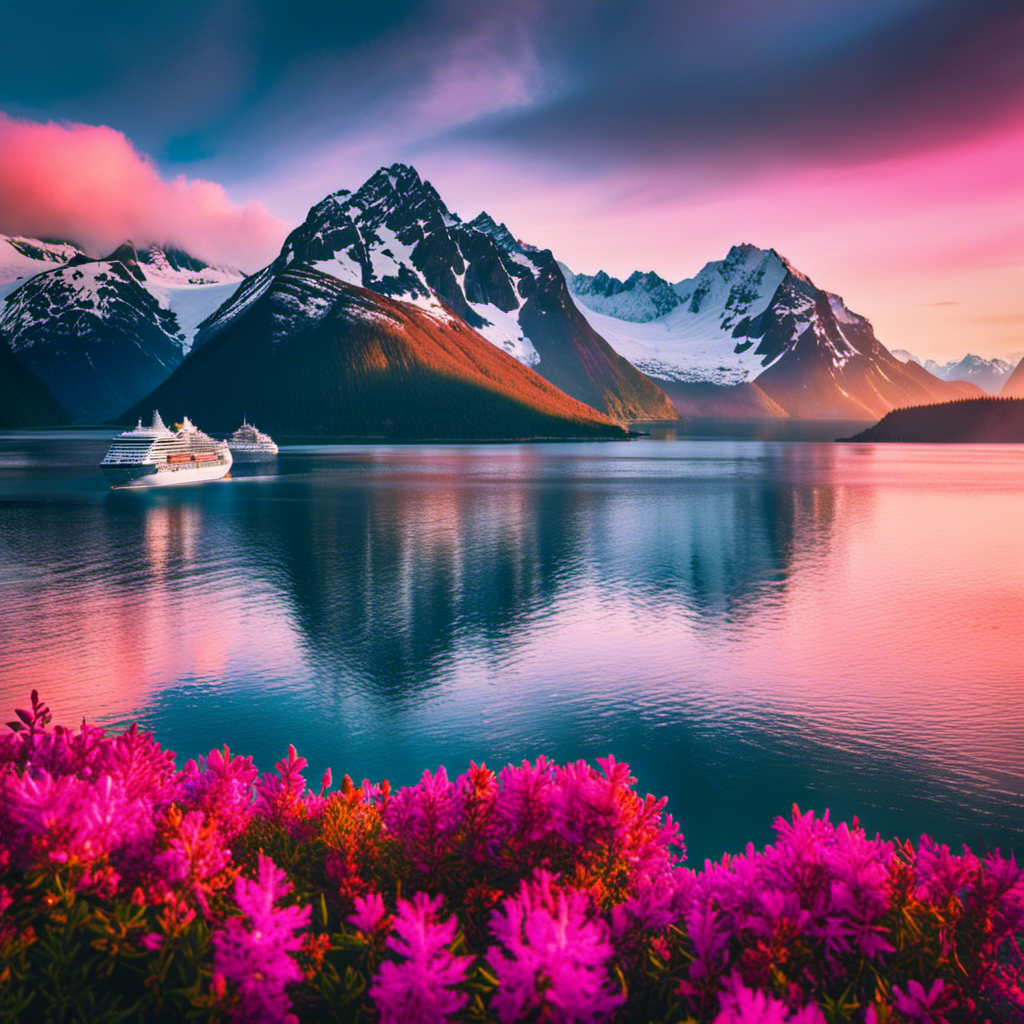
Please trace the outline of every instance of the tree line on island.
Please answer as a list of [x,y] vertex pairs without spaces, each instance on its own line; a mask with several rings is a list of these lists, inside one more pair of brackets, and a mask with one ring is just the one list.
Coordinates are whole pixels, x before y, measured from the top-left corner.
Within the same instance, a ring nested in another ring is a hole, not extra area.
[[1024,443],[1024,398],[991,396],[892,410],[878,423],[852,437],[840,440],[861,442],[924,443]]

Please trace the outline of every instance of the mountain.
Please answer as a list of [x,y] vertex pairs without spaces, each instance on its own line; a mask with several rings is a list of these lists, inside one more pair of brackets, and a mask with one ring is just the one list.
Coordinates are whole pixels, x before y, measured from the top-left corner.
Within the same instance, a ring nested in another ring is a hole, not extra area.
[[559,264],[566,279],[570,292],[581,300],[589,309],[602,314],[631,322],[644,323],[666,315],[682,303],[680,296],[667,281],[653,272],[643,273],[636,271],[624,281],[609,276],[603,270],[594,275],[574,274],[563,265]]
[[941,365],[932,360],[926,361],[924,365],[932,374],[946,381],[966,381],[974,384],[991,394],[999,394],[1014,369],[1013,364],[997,358],[988,359],[969,353],[960,360],[955,360]]
[[626,437],[624,429],[593,409],[569,397],[513,357],[499,349],[438,303],[411,304],[344,281],[293,259],[243,286],[244,297],[203,331],[203,339],[164,383],[123,417],[129,423],[157,408],[171,421],[187,414],[207,430],[228,431],[247,415],[273,434],[434,439],[513,439],[543,437]]
[[0,300],[20,286],[28,278],[38,273],[64,264],[76,257],[84,255],[78,247],[69,242],[46,241],[0,234]]
[[990,394],[998,394],[1013,371],[1014,365],[998,358],[988,359],[969,353],[961,359],[941,364],[934,360],[924,360],[906,350],[894,349],[891,353],[903,362],[912,361],[924,367],[929,373],[945,381],[963,381],[974,384]]
[[53,426],[70,423],[70,416],[41,381],[18,361],[4,343],[0,340],[0,429]]
[[[25,246],[25,239],[3,239],[8,248],[24,257],[19,267],[32,276],[14,283],[0,308],[0,337],[23,365],[38,377],[77,420],[101,420],[113,417],[161,383],[182,360],[200,323],[236,291],[242,274],[227,268],[211,268],[183,253],[154,246],[140,255],[129,241],[103,259],[94,260],[77,250]],[[53,265],[66,255],[67,261]]]
[[979,393],[970,384],[945,382],[896,358],[876,339],[869,320],[849,310],[840,296],[822,290],[775,251],[746,244],[733,247],[725,259],[709,263],[694,277],[672,285],[680,303],[666,313],[641,322],[608,315],[588,306],[587,295],[575,294],[589,322],[613,347],[667,390],[681,412],[692,415],[747,415],[759,407],[764,415],[784,415],[802,418],[866,419],[878,417],[892,408]]
[[442,315],[450,311],[499,349],[511,355],[572,396],[619,420],[675,417],[675,410],[658,386],[630,365],[593,329],[571,299],[563,274],[551,253],[517,241],[508,229],[484,213],[466,223],[448,209],[434,188],[411,167],[397,164],[377,171],[354,193],[345,190],[332,194],[311,209],[304,223],[290,233],[275,263],[252,277],[197,336],[199,346],[256,301],[283,268],[293,264],[306,266],[343,281]]
[[1024,443],[1024,399],[988,396],[983,398],[960,400],[893,410],[875,425],[850,438],[840,439],[855,442],[932,443]]
[[1007,379],[1002,389],[1001,394],[1002,397],[1019,397],[1024,398],[1024,359],[1022,359]]

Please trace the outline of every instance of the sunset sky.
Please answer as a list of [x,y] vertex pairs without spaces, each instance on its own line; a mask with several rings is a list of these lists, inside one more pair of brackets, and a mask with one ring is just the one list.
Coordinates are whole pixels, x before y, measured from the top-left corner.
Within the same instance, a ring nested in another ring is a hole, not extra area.
[[173,6],[114,2],[91,5],[59,1],[7,9],[0,44],[0,232],[75,239],[100,252],[124,239],[174,241],[202,256],[256,269],[275,255],[284,236],[326,192],[356,187],[381,164],[412,162],[452,208],[467,219],[484,208],[525,240],[549,248],[575,271],[652,269],[675,282],[743,240],[774,248],[873,322],[883,344],[943,360],[971,352],[1015,360],[1024,354],[1024,16],[1019,0],[720,0],[714,3],[605,0],[509,0],[503,4],[379,0],[326,4],[305,0],[182,0]]

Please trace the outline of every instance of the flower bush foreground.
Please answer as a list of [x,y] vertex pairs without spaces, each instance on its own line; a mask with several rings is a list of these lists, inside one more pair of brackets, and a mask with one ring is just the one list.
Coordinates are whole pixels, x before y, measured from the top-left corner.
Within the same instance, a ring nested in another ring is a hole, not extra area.
[[636,795],[628,768],[612,759],[558,766],[543,759],[495,772],[474,764],[453,782],[442,768],[403,790],[345,779],[333,790],[329,771],[316,792],[308,788],[295,748],[267,775],[225,748],[176,771],[171,754],[134,726],[116,737],[91,726],[49,729],[50,713],[35,695],[0,741],[0,1021],[218,1021],[515,1022],[690,1021],[720,1024],[1001,1021],[1024,1020],[1021,953],[1024,934],[1024,878],[1012,859],[951,852],[924,837],[916,845],[868,838],[862,829],[797,812],[776,824],[776,843],[688,871],[681,837],[662,800]]

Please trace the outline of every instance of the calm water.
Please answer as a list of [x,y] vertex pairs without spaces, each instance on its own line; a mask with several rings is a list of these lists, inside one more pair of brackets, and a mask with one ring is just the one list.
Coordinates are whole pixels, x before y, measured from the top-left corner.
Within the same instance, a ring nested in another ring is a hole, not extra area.
[[293,741],[318,777],[323,768],[402,784],[440,763],[461,771],[472,757],[495,766],[544,752],[560,760],[612,753],[632,764],[643,789],[669,797],[694,859],[768,840],[771,820],[794,803],[860,819],[871,830],[1024,849],[1024,447],[861,446],[773,441],[680,439],[585,445],[309,447],[286,448],[273,469],[239,469],[230,481],[163,492],[110,492],[96,469],[110,433],[0,436],[0,705],[9,710],[37,686],[63,721],[143,722],[183,759],[226,742],[268,769]]

